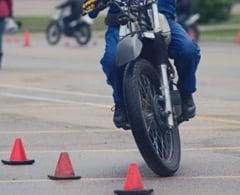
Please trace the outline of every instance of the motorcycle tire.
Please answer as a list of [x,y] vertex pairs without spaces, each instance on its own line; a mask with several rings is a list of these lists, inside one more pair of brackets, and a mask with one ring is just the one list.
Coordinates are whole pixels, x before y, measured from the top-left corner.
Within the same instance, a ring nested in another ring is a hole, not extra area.
[[163,125],[164,124],[159,122],[159,115],[163,110],[161,105],[157,99],[161,94],[160,90],[161,84],[160,78],[157,70],[146,60],[139,59],[127,65],[125,69],[123,85],[125,104],[127,114],[134,138],[140,152],[148,166],[152,169],[153,172],[160,176],[172,176],[178,170],[181,156],[181,148],[179,132],[177,125],[172,129]]
[[81,23],[78,28],[78,31],[74,33],[74,35],[76,39],[77,42],[80,46],[88,44],[88,43],[90,40],[92,35],[90,34],[92,34],[90,25],[89,25],[85,23]]
[[46,32],[46,37],[47,41],[50,45],[54,45],[58,44],[60,40],[62,35],[62,31],[60,26],[58,22],[56,21],[51,21],[47,27]]

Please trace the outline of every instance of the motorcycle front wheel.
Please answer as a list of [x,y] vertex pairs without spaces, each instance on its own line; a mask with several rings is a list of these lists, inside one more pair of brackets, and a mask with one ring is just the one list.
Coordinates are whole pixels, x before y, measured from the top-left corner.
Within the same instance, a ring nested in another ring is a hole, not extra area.
[[90,42],[91,36],[91,29],[90,25],[89,25],[85,23],[81,23],[81,25],[80,23],[78,29],[74,34],[74,35],[78,44],[81,46],[81,45],[85,45],[88,44],[89,40]]
[[178,170],[180,162],[181,152],[180,139],[177,125],[173,128],[169,128],[166,121],[166,114],[164,114],[164,99],[160,89],[161,85],[160,76],[155,68],[147,61],[143,59],[140,59],[129,64],[125,70],[123,86],[124,88],[124,94],[126,109],[134,138],[139,150],[147,164],[158,176],[171,176]]
[[47,41],[50,45],[54,45],[58,44],[59,40],[60,41],[62,34],[61,28],[58,22],[56,21],[51,21],[47,27],[46,32],[46,37]]

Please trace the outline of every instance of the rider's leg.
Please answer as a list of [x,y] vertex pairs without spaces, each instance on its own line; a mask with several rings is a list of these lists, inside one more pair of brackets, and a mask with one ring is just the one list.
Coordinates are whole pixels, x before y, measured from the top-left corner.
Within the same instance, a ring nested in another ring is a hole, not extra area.
[[169,19],[169,22],[172,34],[172,39],[169,48],[169,56],[174,59],[179,78],[178,83],[178,87],[180,91],[182,97],[183,103],[183,112],[186,117],[190,118],[194,116],[196,108],[192,98],[192,93],[196,92],[196,70],[201,58],[199,46],[194,42],[191,39],[180,25],[172,19]]
[[79,13],[74,12],[72,13],[71,14],[71,15],[65,17],[63,20],[65,28],[64,31],[65,29],[65,34],[69,36],[72,36],[74,31],[74,25],[73,27],[72,22],[78,20],[79,16],[80,17]]
[[64,32],[67,36],[71,36],[72,28],[71,30],[70,24],[72,20],[72,17],[70,16],[65,16],[67,17],[63,18],[64,26]]
[[117,104],[123,104],[123,102],[122,91],[121,93],[119,89],[118,91],[119,82],[121,82],[122,78],[116,78],[117,72],[116,64],[115,61],[117,45],[119,40],[119,32],[118,28],[113,27],[109,27],[105,35],[105,42],[106,42],[104,55],[100,62],[102,65],[102,67],[107,79],[107,83],[113,88],[113,95],[114,103]]
[[122,85],[123,75],[123,70],[116,67],[116,63],[115,61],[117,45],[119,40],[119,29],[115,27],[109,27],[105,35],[105,39],[106,43],[105,52],[103,57],[101,60],[102,67],[105,74],[107,78],[107,83],[112,86],[113,92],[113,97],[115,105],[114,115],[113,120],[115,125],[119,128],[123,127],[125,128],[127,120],[124,108],[123,95]]

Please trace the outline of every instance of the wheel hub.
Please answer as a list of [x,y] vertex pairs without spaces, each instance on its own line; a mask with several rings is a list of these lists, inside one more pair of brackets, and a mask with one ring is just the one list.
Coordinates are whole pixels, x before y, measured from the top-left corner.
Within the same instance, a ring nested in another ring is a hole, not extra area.
[[160,95],[155,95],[153,101],[153,111],[155,120],[157,123],[159,127],[167,126],[165,124],[165,123],[167,119],[168,113],[165,112],[163,108],[164,108],[164,97]]

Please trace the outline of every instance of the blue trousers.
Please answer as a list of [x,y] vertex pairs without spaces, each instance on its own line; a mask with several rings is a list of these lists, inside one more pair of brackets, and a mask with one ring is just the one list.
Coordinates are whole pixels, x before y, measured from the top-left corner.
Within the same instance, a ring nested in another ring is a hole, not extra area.
[[[201,57],[200,52],[199,46],[194,42],[190,38],[182,27],[173,19],[168,19],[171,30],[172,35],[172,39],[169,48],[169,57],[174,60],[178,75],[178,88],[182,93],[189,94],[196,92],[196,71]],[[116,51],[117,45],[119,41],[119,28],[115,27],[108,27],[105,37],[106,44],[104,56],[101,60],[102,67],[105,74],[107,78],[107,83],[112,86],[113,90],[113,97],[115,104],[123,104],[123,93],[122,86],[123,74],[123,70],[116,67],[115,59],[116,55]]]

